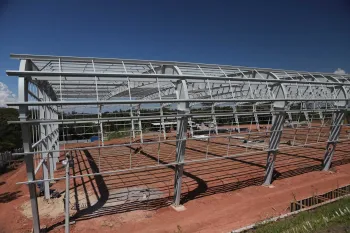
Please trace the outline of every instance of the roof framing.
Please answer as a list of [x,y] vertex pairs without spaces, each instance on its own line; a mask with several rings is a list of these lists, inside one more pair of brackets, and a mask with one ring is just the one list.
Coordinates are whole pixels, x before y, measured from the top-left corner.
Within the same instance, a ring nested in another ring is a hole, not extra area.
[[92,102],[96,98],[96,104],[114,104],[118,102],[122,104],[128,99],[130,104],[155,102],[162,103],[176,102],[175,83],[179,80],[186,80],[188,85],[189,101],[194,103],[202,102],[234,102],[238,103],[276,101],[283,105],[283,101],[296,102],[308,99],[316,101],[332,101],[338,106],[346,106],[350,90],[350,76],[326,73],[285,70],[222,65],[165,61],[120,59],[85,57],[50,56],[19,54],[11,54],[11,58],[23,60],[30,60],[35,69],[27,71],[11,70],[5,72],[10,76],[30,77],[32,82],[42,87],[49,85],[51,91],[55,93],[56,99],[63,103],[68,102],[78,104]]

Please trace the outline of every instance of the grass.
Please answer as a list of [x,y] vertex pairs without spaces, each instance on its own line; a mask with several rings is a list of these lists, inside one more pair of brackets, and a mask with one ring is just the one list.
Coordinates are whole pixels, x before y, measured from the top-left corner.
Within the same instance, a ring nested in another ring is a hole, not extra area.
[[110,133],[107,138],[107,140],[109,140],[117,138],[122,138],[128,136],[130,136],[130,133],[128,132],[123,132],[115,131],[111,133]]
[[[107,140],[109,140],[119,138],[130,137],[132,134],[131,129],[125,129],[122,131],[116,131],[112,132],[107,136]],[[141,131],[144,133],[148,133],[150,129],[146,128]],[[138,135],[141,133],[139,131],[135,131],[135,134]]]
[[[296,215],[280,220],[266,224],[256,226],[254,230],[250,230],[247,232],[264,233],[295,233],[318,232],[340,232],[339,230],[335,230],[339,226],[350,226],[350,198],[345,198],[338,201],[320,207],[313,210],[302,212]],[[342,232],[348,232],[350,227],[341,231]],[[335,231],[331,230],[334,228]]]

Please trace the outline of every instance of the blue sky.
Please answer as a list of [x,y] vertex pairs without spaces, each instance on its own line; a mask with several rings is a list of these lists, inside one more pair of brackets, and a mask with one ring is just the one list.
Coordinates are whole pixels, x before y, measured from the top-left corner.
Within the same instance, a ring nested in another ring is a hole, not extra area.
[[24,53],[75,56],[110,57],[124,58],[169,60],[238,65],[248,66],[331,72],[339,68],[350,72],[350,0],[324,0],[234,1],[188,1],[150,1],[40,1],[12,1],[0,0],[0,81],[6,84],[13,93],[17,94],[17,79],[13,77],[6,77],[5,69],[18,69],[18,61],[9,59],[9,53]]

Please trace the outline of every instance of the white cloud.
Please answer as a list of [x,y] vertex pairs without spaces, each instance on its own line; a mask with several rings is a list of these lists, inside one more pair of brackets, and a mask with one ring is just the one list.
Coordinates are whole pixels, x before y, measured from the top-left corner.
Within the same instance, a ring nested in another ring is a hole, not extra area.
[[342,75],[346,74],[345,70],[344,70],[340,68],[338,68],[335,72],[334,70],[334,74],[337,74]]
[[15,94],[11,91],[9,89],[7,85],[1,82],[0,83],[0,107],[7,107],[6,102],[16,102],[17,100],[17,98]]

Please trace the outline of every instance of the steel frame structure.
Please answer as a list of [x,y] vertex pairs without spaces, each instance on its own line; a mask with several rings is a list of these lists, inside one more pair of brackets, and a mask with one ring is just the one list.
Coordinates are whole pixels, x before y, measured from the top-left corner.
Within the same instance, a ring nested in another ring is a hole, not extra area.
[[[310,118],[317,114],[324,128],[328,116],[330,129],[323,163],[324,171],[329,169],[343,122],[345,112],[348,108],[350,91],[350,76],[326,73],[254,68],[235,66],[159,61],[51,56],[12,54],[11,58],[20,60],[19,70],[6,70],[7,75],[19,77],[19,101],[7,104],[19,107],[19,121],[8,122],[21,124],[25,160],[28,180],[20,183],[28,184],[32,208],[34,232],[40,232],[40,226],[36,190],[36,183],[44,183],[45,198],[50,198],[49,182],[66,179],[66,232],[69,232],[69,180],[84,176],[106,175],[129,170],[136,170],[166,166],[175,166],[174,182],[174,206],[180,205],[182,177],[185,164],[241,156],[230,152],[233,141],[240,137],[250,137],[253,132],[257,135],[266,134],[266,140],[260,147],[267,155],[264,185],[270,185],[273,179],[274,165],[279,148],[284,126],[288,120],[292,128],[301,127],[301,115],[309,129],[314,127]],[[66,148],[70,135],[65,129],[73,126],[84,129],[92,129],[91,134],[99,134],[98,144],[83,149],[100,149],[113,147],[138,146],[153,144],[158,145],[158,163],[148,166],[134,166],[130,151],[130,167],[125,169],[101,171],[89,174],[70,176],[69,171],[69,155],[71,151],[84,148]],[[207,146],[207,153],[198,159],[186,159],[186,141],[197,140],[198,133],[206,134]],[[120,126],[124,122],[125,133],[130,133],[127,141],[112,145],[106,145],[104,139],[109,132],[107,126],[114,125],[121,133]],[[208,153],[209,141],[224,137],[228,140],[226,156],[210,157]],[[165,164],[159,162],[160,145],[165,142],[177,144],[174,160]],[[66,177],[54,177],[56,165],[60,156],[67,156]],[[145,141],[147,132],[143,126],[148,122],[158,129],[158,140]],[[103,110],[122,109],[129,112],[129,116],[108,116]],[[224,127],[219,125],[222,119],[229,119],[231,125],[224,134],[220,133]],[[168,137],[167,125],[176,125],[176,138]],[[85,108],[85,114],[71,113],[67,119],[68,110]],[[240,126],[248,123],[255,126],[255,132],[251,127],[243,133]],[[311,142],[306,141],[301,145],[297,143],[296,135],[290,146],[304,146]],[[159,109],[158,113],[145,114],[142,109]],[[217,112],[219,106],[230,106],[227,112]],[[268,120],[265,129],[261,128],[262,116]],[[42,168],[43,178],[36,178],[36,174]],[[195,111],[198,106],[208,109],[203,112]],[[195,120],[202,121],[202,126],[192,124]],[[85,119],[84,114],[90,116]],[[238,134],[233,134],[234,129]]]

